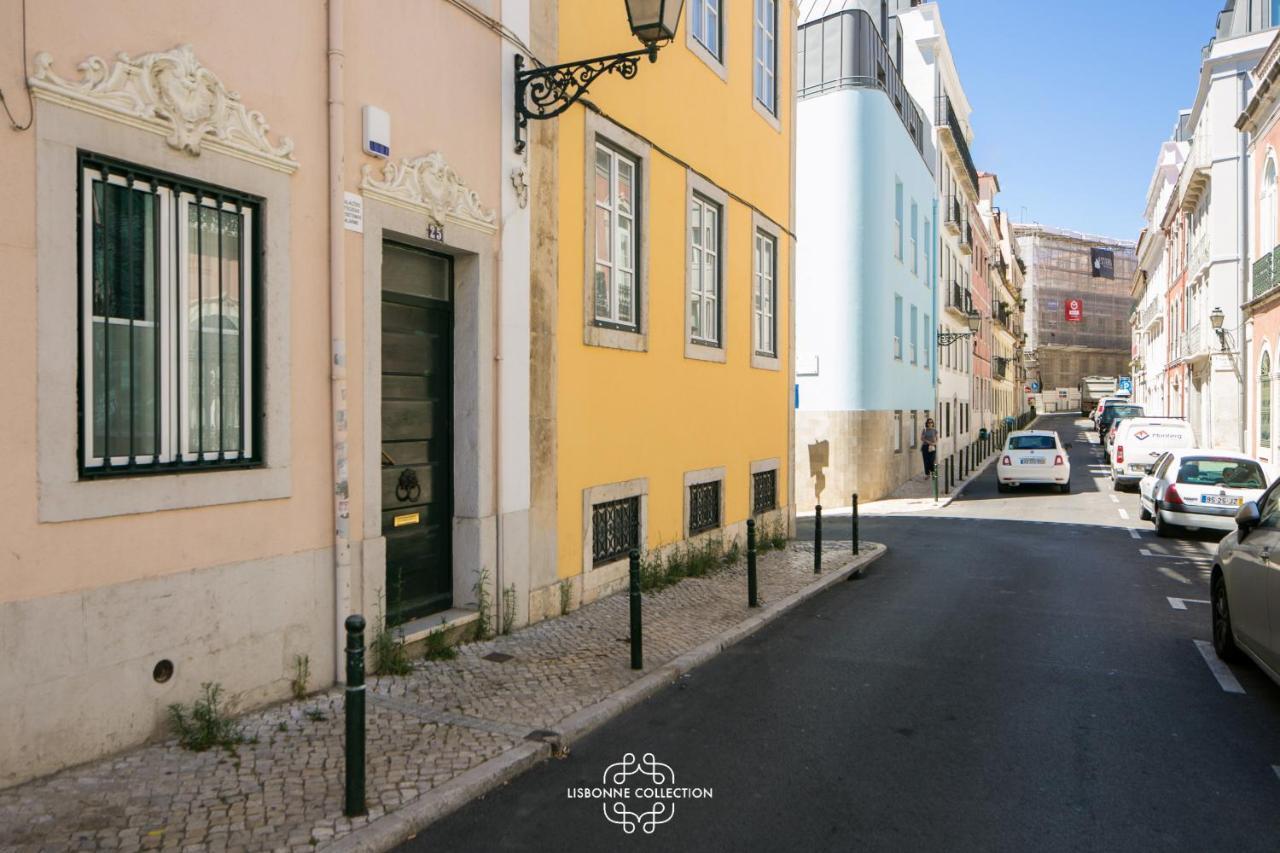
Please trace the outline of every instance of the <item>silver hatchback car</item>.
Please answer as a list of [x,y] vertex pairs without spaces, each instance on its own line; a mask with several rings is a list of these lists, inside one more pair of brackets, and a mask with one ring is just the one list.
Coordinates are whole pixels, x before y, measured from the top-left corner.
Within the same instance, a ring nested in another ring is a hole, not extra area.
[[1280,483],[1272,485],[1257,502],[1244,503],[1236,514],[1237,529],[1221,539],[1211,577],[1211,609],[1213,643],[1218,656],[1229,661],[1242,652],[1250,657],[1276,682],[1280,684]]

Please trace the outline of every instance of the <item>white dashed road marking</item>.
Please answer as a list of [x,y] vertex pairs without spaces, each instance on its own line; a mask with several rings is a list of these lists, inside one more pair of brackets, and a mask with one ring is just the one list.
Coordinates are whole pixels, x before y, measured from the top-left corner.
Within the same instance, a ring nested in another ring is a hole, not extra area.
[[1244,695],[1245,691],[1228,667],[1216,656],[1211,643],[1203,640],[1194,640],[1195,645],[1224,692],[1240,694]]
[[1276,775],[1279,780],[1280,778],[1280,765],[1273,765],[1272,768]]
[[1115,495],[1113,494],[1109,496],[1112,502],[1117,503],[1119,502],[1119,498]]
[[1208,605],[1211,602],[1204,600],[1170,597],[1166,597],[1172,609],[1184,611],[1187,610],[1186,604],[1192,603]]
[[1119,514],[1122,519],[1127,520],[1130,518],[1127,512],[1124,508],[1119,508],[1118,511]]
[[1147,548],[1141,548],[1139,552],[1142,556],[1162,559],[1191,561],[1196,562],[1202,562],[1210,559],[1209,555],[1199,556],[1187,556],[1174,554],[1156,553]]
[[1157,567],[1157,571],[1170,578],[1184,584],[1190,584],[1191,582],[1188,578],[1174,570],[1166,567]]
[[1137,540],[1141,540],[1141,534],[1137,529],[1133,528],[1128,529],[1129,534],[1133,539]]

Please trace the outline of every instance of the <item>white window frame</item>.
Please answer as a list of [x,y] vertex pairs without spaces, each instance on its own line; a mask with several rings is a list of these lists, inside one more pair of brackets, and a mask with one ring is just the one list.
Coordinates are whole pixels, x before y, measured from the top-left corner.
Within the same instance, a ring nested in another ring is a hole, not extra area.
[[[719,0],[689,0],[686,10],[687,20],[687,47],[723,80],[727,81],[727,70],[726,66],[728,25],[726,20],[727,4]],[[708,14],[715,16],[716,29],[716,45],[712,47],[706,43],[705,34]]]
[[912,200],[910,208],[910,236],[912,267],[912,271],[913,275],[919,275],[918,234],[918,228],[919,218],[918,205],[916,201]]
[[903,310],[904,306],[903,300],[901,296],[894,296],[894,321],[893,354],[894,359],[901,361],[903,357],[903,332],[904,314]]
[[904,188],[901,180],[895,178],[894,203],[894,225],[893,244],[894,256],[899,262],[903,261],[904,207]]
[[771,114],[776,116],[778,99],[777,92],[777,0],[754,0],[753,28],[754,32],[753,73],[753,99]]
[[[157,287],[160,301],[156,308],[157,342],[160,363],[158,407],[160,432],[156,437],[160,454],[139,454],[131,461],[137,465],[208,461],[236,462],[254,455],[253,381],[255,358],[252,319],[255,294],[253,290],[254,235],[253,208],[225,199],[220,208],[243,217],[240,241],[243,297],[238,335],[242,349],[239,368],[242,382],[241,415],[245,447],[236,451],[206,450],[202,455],[191,450],[189,442],[189,324],[184,316],[188,300],[189,254],[188,211],[196,196],[185,190],[175,195],[172,189],[147,180],[128,181],[123,175],[109,174],[106,183],[155,194],[159,213]],[[80,443],[84,469],[109,469],[106,458],[93,454],[94,420],[94,381],[97,371],[92,364],[94,319],[93,308],[93,184],[104,182],[101,170],[85,165],[80,171],[82,215],[81,314],[88,319],[81,330],[81,376],[83,400]],[[123,466],[130,464],[128,456],[111,456],[110,465]],[[217,208],[211,197],[201,196],[202,207]],[[185,469],[179,468],[167,469],[176,473]]]
[[[600,259],[598,237],[591,243],[594,260],[593,268],[604,266],[610,270],[610,314],[602,317],[599,312],[593,287],[591,309],[595,323],[631,331],[638,330],[640,321],[637,294],[639,255],[637,232],[637,209],[641,203],[638,194],[639,161],[619,149],[602,141],[597,141],[592,151],[593,167],[602,153],[609,158],[609,198],[606,203],[594,198],[592,216],[593,234],[597,225],[599,211],[609,213],[609,244],[611,258]],[[631,318],[624,319],[619,309],[620,273],[629,274],[631,279]],[[632,204],[628,212],[621,211],[618,201],[620,181],[624,165],[630,169]],[[625,220],[631,225],[630,254],[623,251],[621,220]]]
[[[691,169],[686,169],[685,219],[685,295],[679,302],[682,315],[680,328],[684,329],[684,350],[686,358],[721,363],[727,362],[727,306],[731,297],[732,265],[727,250],[727,229],[725,224],[730,201],[727,193]],[[693,243],[694,204],[716,210],[716,227],[713,243],[714,271],[703,265],[695,282],[695,247]],[[716,328],[714,337],[693,336],[692,310],[694,305],[695,283],[697,287],[697,305],[700,311],[708,312],[715,318]]]
[[923,353],[923,367],[927,368],[931,367],[931,357],[933,337],[930,332],[930,316],[924,313],[922,321],[923,343],[922,351]]
[[910,307],[909,317],[910,327],[909,333],[910,349],[910,360],[911,364],[918,364],[918,323],[919,315],[917,306],[913,304]]
[[777,357],[776,322],[776,294],[777,242],[775,237],[760,229],[755,230],[753,307],[755,331],[755,354],[764,356]]
[[[783,290],[779,281],[788,282],[779,253],[783,247],[783,232],[781,228],[757,211],[752,211],[753,238],[752,243],[752,332],[750,356],[751,367],[776,371],[782,370],[781,351],[781,336],[783,331],[779,319],[779,299],[783,298]],[[761,278],[759,266],[759,250],[761,238],[769,241],[772,253],[771,278],[765,280]],[[767,314],[763,317],[760,308],[760,289],[763,283],[772,288]],[[767,329],[769,333],[767,342],[762,335],[762,329]],[[762,328],[762,321],[768,325]]]
[[[690,313],[690,342],[702,346],[721,347],[723,339],[721,319],[721,248],[723,240],[723,208],[696,191],[692,195],[690,205],[689,260],[687,272],[688,290],[688,306]],[[702,225],[695,231],[692,222],[696,217]],[[701,334],[694,323],[695,316],[701,329]],[[709,220],[714,222],[710,228],[707,224]]]

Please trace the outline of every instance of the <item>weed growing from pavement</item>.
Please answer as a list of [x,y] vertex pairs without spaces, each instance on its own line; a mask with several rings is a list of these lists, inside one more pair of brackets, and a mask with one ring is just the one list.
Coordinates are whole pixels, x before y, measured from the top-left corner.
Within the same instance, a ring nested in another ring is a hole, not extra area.
[[181,746],[191,751],[202,752],[214,747],[220,747],[232,752],[237,745],[248,741],[238,726],[221,705],[222,686],[218,683],[206,682],[202,684],[203,697],[195,701],[189,709],[179,702],[168,705],[169,720]]
[[489,638],[492,632],[492,618],[490,611],[492,604],[492,598],[488,588],[489,573],[487,568],[481,570],[480,576],[473,586],[478,614],[478,618],[475,624],[475,639],[484,640]]
[[379,675],[400,676],[408,675],[412,670],[412,665],[403,643],[403,631],[394,632],[388,627],[384,613],[380,613],[376,623],[378,627],[369,646],[374,660],[374,672]]
[[294,665],[295,667],[295,674],[291,682],[291,688],[294,698],[300,700],[306,696],[309,677],[309,655],[295,655]]
[[560,610],[560,615],[563,616],[569,612],[571,606],[572,586],[572,582],[568,579],[559,582]]
[[321,710],[317,708],[310,708],[305,711],[305,714],[308,719],[313,722],[321,722],[326,720],[327,718],[326,714]]
[[640,561],[640,586],[642,592],[655,592],[671,586],[688,577],[697,578],[709,576],[725,568],[735,565],[741,558],[742,549],[738,538],[733,539],[727,549],[720,538],[710,538],[704,542],[696,544],[687,542],[670,548],[665,557],[657,550],[647,552]]
[[427,635],[425,642],[424,660],[451,660],[457,657],[456,649],[448,642],[447,634],[444,628],[445,620],[441,618],[441,629]]
[[503,590],[501,627],[501,633],[505,635],[510,635],[513,629],[516,616],[516,586],[512,584]]

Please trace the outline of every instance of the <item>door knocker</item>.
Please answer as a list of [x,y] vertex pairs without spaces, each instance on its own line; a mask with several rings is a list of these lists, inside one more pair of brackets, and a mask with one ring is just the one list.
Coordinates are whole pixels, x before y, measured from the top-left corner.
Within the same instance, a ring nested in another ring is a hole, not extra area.
[[416,471],[411,468],[406,468],[401,471],[396,487],[396,498],[401,502],[416,502],[421,494],[421,488]]

